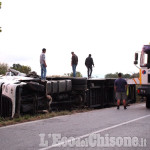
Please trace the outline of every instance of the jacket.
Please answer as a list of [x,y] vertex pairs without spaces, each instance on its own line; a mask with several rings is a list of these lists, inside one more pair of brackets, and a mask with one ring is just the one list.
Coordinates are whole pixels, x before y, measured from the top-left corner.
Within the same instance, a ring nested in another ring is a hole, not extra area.
[[88,67],[92,67],[92,64],[94,67],[94,63],[92,58],[91,57],[87,57],[85,61],[85,65]]
[[72,63],[71,61],[72,65],[77,65],[78,63],[78,59],[77,55],[74,54],[72,57]]

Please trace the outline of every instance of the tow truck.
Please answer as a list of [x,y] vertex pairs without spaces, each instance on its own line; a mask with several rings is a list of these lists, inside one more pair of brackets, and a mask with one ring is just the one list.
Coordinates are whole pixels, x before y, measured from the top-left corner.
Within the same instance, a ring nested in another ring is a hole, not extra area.
[[139,54],[137,51],[135,54],[135,59],[134,63],[139,69],[139,82],[140,86],[139,86],[137,91],[138,95],[146,98],[146,108],[150,108],[150,45],[144,45],[141,52],[140,51],[140,62],[138,65],[138,54]]

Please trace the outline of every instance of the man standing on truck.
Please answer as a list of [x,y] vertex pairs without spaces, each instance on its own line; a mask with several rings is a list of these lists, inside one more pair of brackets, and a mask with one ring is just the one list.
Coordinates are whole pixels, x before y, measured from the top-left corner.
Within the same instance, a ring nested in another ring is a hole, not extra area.
[[73,52],[71,52],[72,55],[71,64],[73,72],[73,77],[76,77],[76,67],[78,63],[78,59],[77,55]]
[[117,103],[117,109],[119,109],[120,105],[120,100],[123,100],[124,109],[127,109],[126,104],[126,97],[127,99],[126,93],[127,87],[127,83],[125,79],[122,79],[122,75],[120,72],[118,75],[118,79],[116,79],[114,85],[114,89],[116,93]]
[[41,81],[45,81],[46,79],[46,70],[47,72],[46,68],[47,66],[45,57],[46,49],[44,48],[43,47],[42,52],[40,56],[40,60],[41,70]]
[[88,54],[90,55],[86,58],[85,63],[85,64],[87,68],[87,74],[88,78],[90,78],[92,74],[92,67],[94,67],[93,57],[92,59],[91,54]]

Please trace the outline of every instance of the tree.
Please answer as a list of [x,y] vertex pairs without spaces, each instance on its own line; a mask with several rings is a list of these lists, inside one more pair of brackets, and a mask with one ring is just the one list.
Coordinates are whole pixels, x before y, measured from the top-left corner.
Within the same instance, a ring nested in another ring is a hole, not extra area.
[[131,78],[139,78],[139,73],[133,73],[131,76]]
[[[122,77],[125,78],[139,78],[139,73],[135,73],[131,74],[122,74]],[[118,72],[114,73],[115,74],[110,73],[105,75],[105,78],[118,78]]]
[[129,74],[122,74],[122,77],[125,78],[130,78],[132,76]]
[[64,73],[64,76],[68,76],[68,77],[72,75],[69,73]]
[[2,63],[0,63],[0,73],[1,75],[5,75],[8,69],[8,64]]
[[[78,70],[76,73],[76,77],[82,77],[82,75]],[[73,73],[71,71],[70,77],[73,77]]]
[[18,64],[13,64],[13,68],[12,66],[11,68],[21,72],[22,73],[26,73],[27,74],[31,71],[31,67]]
[[117,78],[118,76],[118,72],[114,73],[115,74],[110,73],[105,75],[105,78]]

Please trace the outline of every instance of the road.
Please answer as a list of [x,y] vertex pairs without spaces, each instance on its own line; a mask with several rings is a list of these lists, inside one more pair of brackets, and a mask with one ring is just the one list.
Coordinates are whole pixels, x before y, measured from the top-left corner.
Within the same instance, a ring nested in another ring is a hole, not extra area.
[[[46,150],[50,149],[57,150],[90,150],[94,149],[118,150],[132,149],[141,150],[150,150],[150,109],[146,109],[144,102],[139,104],[133,104],[129,106],[127,110],[125,110],[121,106],[119,111],[115,107],[95,110],[87,112],[82,113],[78,113],[71,115],[61,116],[53,118],[14,125],[9,126],[0,128],[0,149],[5,150]],[[68,141],[65,144],[64,140]]]

